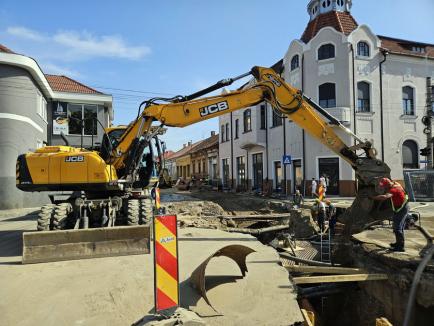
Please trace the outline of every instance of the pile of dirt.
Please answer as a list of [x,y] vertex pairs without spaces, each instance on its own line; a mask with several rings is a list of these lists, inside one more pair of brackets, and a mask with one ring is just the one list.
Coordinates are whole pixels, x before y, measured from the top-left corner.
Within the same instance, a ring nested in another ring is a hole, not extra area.
[[173,201],[163,202],[162,205],[166,210],[166,214],[176,214],[181,227],[191,227],[220,228],[222,225],[218,216],[226,215],[222,207],[215,203],[210,201],[185,200],[183,201]]

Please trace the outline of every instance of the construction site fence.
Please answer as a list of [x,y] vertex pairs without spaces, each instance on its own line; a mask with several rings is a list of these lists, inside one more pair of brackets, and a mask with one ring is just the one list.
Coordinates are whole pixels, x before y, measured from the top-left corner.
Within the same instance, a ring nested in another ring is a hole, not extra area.
[[410,201],[434,201],[434,170],[418,170],[416,171],[404,171],[404,178],[406,189],[408,193]]

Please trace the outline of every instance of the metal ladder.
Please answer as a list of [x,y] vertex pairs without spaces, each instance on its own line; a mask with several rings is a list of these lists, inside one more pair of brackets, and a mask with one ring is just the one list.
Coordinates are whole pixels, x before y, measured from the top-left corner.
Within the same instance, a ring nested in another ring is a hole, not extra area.
[[320,232],[320,261],[322,262],[331,263],[331,231],[329,226],[328,229],[326,236],[323,232]]

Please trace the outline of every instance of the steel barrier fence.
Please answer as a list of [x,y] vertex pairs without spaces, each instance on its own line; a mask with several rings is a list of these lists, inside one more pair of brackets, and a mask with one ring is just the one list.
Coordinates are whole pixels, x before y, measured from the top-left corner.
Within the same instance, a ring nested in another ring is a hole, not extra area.
[[434,170],[420,170],[416,171],[404,171],[404,176],[405,186],[409,196],[410,201],[434,201]]

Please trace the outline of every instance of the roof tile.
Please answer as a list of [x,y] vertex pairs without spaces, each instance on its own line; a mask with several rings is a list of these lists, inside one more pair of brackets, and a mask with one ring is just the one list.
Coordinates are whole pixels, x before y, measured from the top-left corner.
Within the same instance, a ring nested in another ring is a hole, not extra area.
[[54,91],[61,92],[77,93],[88,94],[103,94],[96,90],[78,82],[70,78],[65,76],[45,74],[46,77],[49,84]]
[[308,43],[322,28],[327,27],[332,27],[337,31],[348,35],[358,27],[358,24],[350,13],[346,12],[331,11],[326,13],[321,14],[311,21],[308,24],[301,38],[304,43]]
[[0,45],[0,52],[15,54],[15,52],[14,52],[5,46],[1,44]]
[[[378,35],[378,37],[381,41],[381,47],[391,53],[414,56],[434,58],[434,44],[430,44],[418,42],[399,39]],[[424,52],[418,52],[414,51],[414,47],[415,48],[423,49]]]

